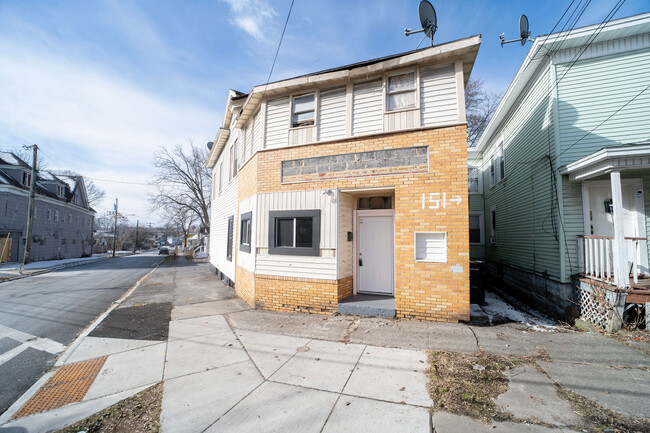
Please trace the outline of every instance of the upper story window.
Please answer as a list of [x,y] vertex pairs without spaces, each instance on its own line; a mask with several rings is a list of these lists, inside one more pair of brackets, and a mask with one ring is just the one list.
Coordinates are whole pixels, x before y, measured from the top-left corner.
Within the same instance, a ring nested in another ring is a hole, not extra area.
[[237,177],[238,169],[238,142],[236,139],[230,150],[231,172],[231,180]]
[[416,76],[415,72],[410,72],[404,74],[389,76],[387,82],[387,111],[403,109],[416,106]]
[[223,169],[223,162],[221,162],[218,169],[218,193],[221,194],[222,190]]
[[59,217],[60,215],[58,210],[55,211],[54,221],[57,222],[59,221]]
[[315,123],[315,93],[311,93],[294,97],[292,111],[292,127],[296,127],[314,125]]
[[480,172],[479,167],[475,166],[468,166],[468,193],[481,193],[481,183]]
[[60,197],[64,197],[65,193],[65,187],[58,185],[57,186],[57,195]]
[[498,179],[499,181],[504,179],[505,177],[505,164],[504,149],[503,142],[501,142],[498,149],[497,154],[497,160],[499,172]]

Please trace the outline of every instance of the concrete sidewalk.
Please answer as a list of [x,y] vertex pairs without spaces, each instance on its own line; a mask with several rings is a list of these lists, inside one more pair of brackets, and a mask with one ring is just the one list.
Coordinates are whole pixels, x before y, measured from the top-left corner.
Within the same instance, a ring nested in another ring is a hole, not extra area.
[[[488,327],[343,316],[318,316],[253,310],[209,274],[206,263],[181,260],[160,268],[114,312],[141,311],[132,325],[122,323],[121,328],[132,326],[130,332],[111,327],[111,315],[96,329],[73,345],[60,359],[57,368],[46,375],[0,418],[0,430],[13,428],[31,432],[51,431],[75,422],[163,380],[162,432],[240,431],[245,432],[433,432],[486,431],[507,432],[539,432],[568,431],[578,415],[556,393],[557,384],[617,412],[642,419],[650,415],[650,363],[647,344],[631,347],[597,334],[566,332],[540,332],[523,323]],[[484,424],[466,417],[432,411],[433,404],[427,389],[427,350],[443,350],[472,353],[480,350],[496,354],[534,355],[541,348],[547,352],[553,362],[539,362],[536,368],[523,367],[509,372],[510,389],[495,401],[518,418],[540,418],[548,427],[513,423]],[[49,407],[63,395],[76,396],[59,407]],[[161,325],[160,317],[167,317],[168,327]],[[69,390],[63,377],[72,378]]]

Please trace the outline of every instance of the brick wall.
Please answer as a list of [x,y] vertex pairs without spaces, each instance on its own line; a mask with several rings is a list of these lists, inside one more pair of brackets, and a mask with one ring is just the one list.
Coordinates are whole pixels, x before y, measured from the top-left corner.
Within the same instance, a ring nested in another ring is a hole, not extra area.
[[[387,133],[365,138],[352,138],[333,143],[289,147],[258,152],[241,170],[239,198],[243,199],[255,193],[335,188],[395,187],[395,292],[397,317],[444,321],[469,320],[469,257],[466,125]],[[282,161],[313,157],[410,147],[429,146],[429,171],[395,174],[371,173],[365,176],[293,183],[282,183],[281,170]],[[328,280],[308,280],[256,275],[254,279],[255,305],[260,308],[284,311],[302,311],[329,313],[336,311],[338,299],[352,292],[351,276],[340,281]],[[414,240],[416,231],[447,232],[447,263],[424,263],[415,261]],[[449,202],[438,209],[429,209],[428,194],[444,192],[449,199],[458,196],[462,199],[459,205]],[[427,200],[423,206],[422,197],[423,193]]]
[[339,302],[344,299],[348,297],[353,295],[353,276],[349,276],[338,280],[338,300]]
[[256,280],[254,274],[239,266],[236,266],[236,276],[235,291],[239,297],[243,299],[246,303],[255,308],[255,288]]

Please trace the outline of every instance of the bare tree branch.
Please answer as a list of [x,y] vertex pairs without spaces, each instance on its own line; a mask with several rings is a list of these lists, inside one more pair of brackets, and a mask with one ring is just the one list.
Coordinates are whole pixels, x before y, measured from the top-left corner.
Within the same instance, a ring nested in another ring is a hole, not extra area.
[[465,100],[467,123],[467,142],[469,147],[477,146],[478,141],[496,109],[501,99],[501,95],[494,93],[487,92],[483,87],[483,80],[479,80],[470,79],[465,89]]
[[163,213],[168,220],[188,229],[196,219],[209,233],[210,219],[209,211],[210,207],[211,175],[210,170],[205,166],[208,156],[207,148],[198,147],[190,141],[188,150],[177,144],[172,150],[162,146],[154,157],[155,176],[152,182],[154,189],[149,198],[152,209]]

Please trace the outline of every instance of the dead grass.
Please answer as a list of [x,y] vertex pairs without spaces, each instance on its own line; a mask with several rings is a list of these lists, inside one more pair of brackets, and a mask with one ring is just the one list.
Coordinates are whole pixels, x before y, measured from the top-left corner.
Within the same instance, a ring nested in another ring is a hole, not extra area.
[[[545,374],[537,365],[537,361],[552,362],[549,356],[542,348],[538,348],[536,356],[502,356],[485,353],[468,354],[439,351],[431,352],[429,358],[429,388],[434,404],[434,410],[443,410],[455,414],[469,416],[487,423],[508,421],[549,426],[537,419],[518,419],[503,410],[493,402],[495,398],[508,390],[509,382],[505,372],[519,366],[529,364]],[[581,416],[576,425],[566,426],[577,431],[629,433],[650,433],[650,421],[621,415],[567,389],[556,387],[559,396],[570,403],[574,412]]]
[[121,433],[158,433],[160,429],[160,420],[163,385],[160,383],[97,413],[73,425],[58,431],[57,433],[75,433],[79,432],[96,433],[106,433],[110,432]]

